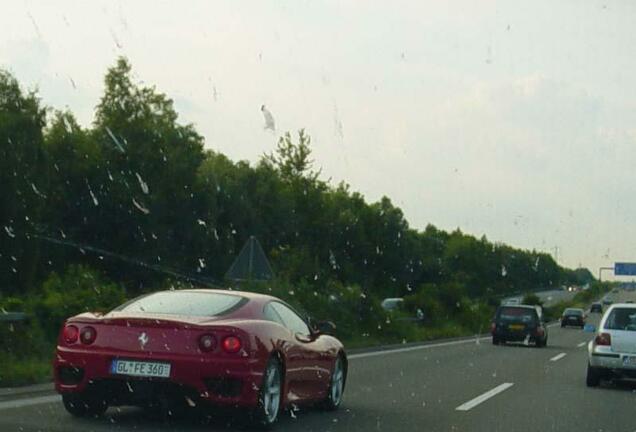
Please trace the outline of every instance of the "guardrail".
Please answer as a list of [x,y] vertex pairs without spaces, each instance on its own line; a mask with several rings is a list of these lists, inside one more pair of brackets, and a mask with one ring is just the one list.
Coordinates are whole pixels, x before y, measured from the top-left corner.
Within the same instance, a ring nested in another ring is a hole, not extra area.
[[0,314],[0,323],[13,324],[21,323],[25,322],[29,320],[28,314],[21,312],[4,312]]

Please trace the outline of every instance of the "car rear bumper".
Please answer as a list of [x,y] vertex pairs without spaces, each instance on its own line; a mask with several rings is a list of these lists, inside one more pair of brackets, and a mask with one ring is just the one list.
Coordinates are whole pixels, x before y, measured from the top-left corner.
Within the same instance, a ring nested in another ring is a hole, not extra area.
[[577,320],[563,319],[565,320],[561,320],[561,325],[564,326],[583,326],[585,325],[585,321],[579,319]]
[[636,357],[636,353],[618,353],[603,349],[603,350],[592,349],[588,356],[590,366],[599,369],[603,369],[607,374],[622,377],[636,378],[636,364],[626,360],[632,357]]
[[498,339],[513,342],[519,342],[524,341],[527,339],[532,342],[534,342],[537,340],[543,340],[544,335],[536,335],[534,331],[515,332],[499,331],[492,332],[492,336]]
[[[238,355],[234,358],[221,358],[214,356],[179,356],[162,354],[136,353],[96,352],[63,348],[58,348],[53,366],[55,387],[60,394],[80,393],[88,390],[102,394],[112,399],[112,402],[123,401],[123,404],[137,404],[142,402],[146,394],[150,400],[162,392],[178,392],[219,405],[238,406],[256,406],[265,365],[258,360]],[[166,362],[171,364],[170,378],[144,378],[113,374],[109,371],[113,359]],[[126,393],[133,393],[128,397],[123,397]]]

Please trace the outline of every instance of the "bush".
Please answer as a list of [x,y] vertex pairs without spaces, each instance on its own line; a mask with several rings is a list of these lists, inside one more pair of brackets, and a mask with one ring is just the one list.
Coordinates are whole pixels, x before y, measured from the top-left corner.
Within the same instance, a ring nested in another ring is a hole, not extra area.
[[543,306],[543,302],[541,300],[536,294],[532,293],[526,293],[523,298],[522,303],[522,304],[527,305],[534,305]]
[[31,309],[37,321],[43,329],[48,340],[54,341],[63,322],[71,316],[84,312],[105,312],[124,302],[127,298],[124,289],[115,284],[107,282],[95,271],[87,267],[79,265],[71,265],[62,276],[52,272],[43,284],[42,295],[31,300]]

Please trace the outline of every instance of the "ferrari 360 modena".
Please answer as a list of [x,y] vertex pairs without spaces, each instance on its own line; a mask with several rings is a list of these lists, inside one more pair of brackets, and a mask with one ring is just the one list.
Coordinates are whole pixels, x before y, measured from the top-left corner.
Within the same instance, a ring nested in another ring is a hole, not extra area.
[[275,423],[281,411],[290,405],[319,404],[328,409],[336,409],[341,403],[347,376],[347,359],[342,343],[329,334],[335,327],[328,321],[311,326],[289,305],[275,297],[247,292],[203,289],[190,289],[155,292],[130,301],[105,314],[83,313],[65,321],[59,336],[54,363],[55,388],[62,396],[65,409],[74,416],[101,415],[110,406],[132,405],[148,407],[171,403],[199,406],[235,407],[248,413],[255,423],[267,426]]

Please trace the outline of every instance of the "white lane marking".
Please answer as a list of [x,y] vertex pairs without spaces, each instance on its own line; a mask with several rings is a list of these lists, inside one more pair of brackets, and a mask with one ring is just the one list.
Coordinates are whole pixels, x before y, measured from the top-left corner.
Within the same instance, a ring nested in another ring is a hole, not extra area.
[[514,383],[504,383],[475,398],[461,405],[456,408],[457,411],[468,411],[473,408],[489,399],[513,386]]
[[347,358],[352,359],[364,358],[378,356],[414,351],[418,350],[434,348],[457,345],[471,343],[475,344],[477,340],[478,341],[487,340],[491,337],[482,337],[474,339],[469,339],[457,341],[452,341],[434,344],[423,345],[379,351],[375,351],[363,353],[348,355]]
[[578,344],[577,347],[582,347],[588,344],[588,342],[582,342]]
[[31,398],[19,399],[10,401],[0,402],[0,410],[13,409],[17,408],[21,408],[34,405],[44,404],[57,402],[61,401],[61,395],[51,395],[49,396],[44,396]]
[[566,356],[566,353],[561,353],[551,358],[550,361],[555,362],[561,359]]

